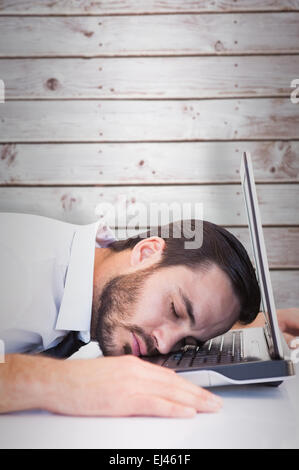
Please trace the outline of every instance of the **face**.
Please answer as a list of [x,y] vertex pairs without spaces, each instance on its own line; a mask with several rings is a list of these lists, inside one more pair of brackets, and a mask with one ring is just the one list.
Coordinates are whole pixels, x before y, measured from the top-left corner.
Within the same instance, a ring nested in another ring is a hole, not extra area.
[[106,284],[101,294],[96,336],[104,355],[118,355],[127,354],[142,355],[165,354],[173,350],[177,350],[186,342],[190,343],[195,340],[205,341],[228,330],[238,319],[240,304],[234,293],[228,276],[215,264],[207,268],[200,267],[195,270],[182,266],[174,266],[156,269],[154,266],[131,273],[116,277]]

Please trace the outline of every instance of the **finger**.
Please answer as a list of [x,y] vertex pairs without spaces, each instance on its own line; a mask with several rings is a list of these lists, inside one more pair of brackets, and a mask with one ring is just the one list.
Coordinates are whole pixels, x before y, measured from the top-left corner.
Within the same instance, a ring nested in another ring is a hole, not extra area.
[[298,337],[293,337],[290,341],[289,346],[291,349],[295,349],[299,348],[299,337],[297,336]]
[[149,394],[157,396],[185,406],[194,408],[199,412],[214,412],[219,410],[222,405],[222,399],[219,397],[199,387],[190,390],[189,388],[182,387],[180,382],[175,385],[174,384],[150,379],[138,379],[134,381],[134,392],[141,393],[147,392]]
[[[185,390],[195,394],[196,396],[200,396],[204,399],[211,400],[211,401],[215,398],[216,402],[218,397],[211,392],[207,390],[196,385],[180,376],[173,370],[143,361],[140,361],[154,367],[144,367],[143,372],[144,372],[143,376],[145,379],[150,378],[153,380],[157,380],[168,384],[174,387],[181,388]],[[165,375],[165,369],[167,373]]]
[[[172,389],[178,389],[183,390],[187,392],[192,393],[197,397],[199,397],[203,400],[219,402],[220,405],[223,401],[210,391],[195,384],[179,375],[179,374],[175,373],[175,374],[168,378],[167,379],[167,384],[170,385]],[[164,377],[162,382],[165,382]]]
[[282,330],[282,331],[294,336],[298,336],[299,334],[299,309],[297,308],[289,308],[291,309],[286,309],[279,311],[281,312],[278,318],[279,324],[281,320]]
[[219,411],[222,406],[222,399],[219,397],[199,387],[195,390],[189,390],[185,388],[178,387],[174,387],[168,384],[158,384],[156,392],[160,397],[167,399],[185,406],[195,408],[199,412],[214,412]]
[[222,406],[222,399],[219,397],[210,393],[206,394],[195,394],[191,392],[184,390],[178,389],[172,390],[168,398],[175,402],[186,406],[190,406],[195,408],[198,412],[215,412],[219,411]]
[[287,343],[290,348],[293,348],[292,343],[295,338],[296,337],[288,333],[283,333],[285,339]]
[[204,398],[204,397],[213,399],[212,398],[217,396],[208,390],[197,385],[186,379],[178,374],[176,374],[170,378],[170,383],[174,386],[180,386],[184,389],[201,396]]
[[175,375],[175,371],[166,367],[146,361],[142,359],[138,358],[139,362],[140,362],[140,366],[144,367],[146,370],[150,370],[159,372],[160,373],[168,376],[171,375]]
[[134,356],[131,356],[133,360],[132,365],[133,366],[135,371],[139,374],[143,374],[144,377],[150,376],[154,377],[158,377],[162,380],[169,380],[173,377],[176,377],[176,372],[172,369],[148,362],[138,358]]
[[[143,360],[136,356],[132,355],[125,355],[118,357],[108,357],[104,359],[113,361],[113,366],[115,360],[120,361],[122,365],[121,369],[124,371],[132,371],[139,375],[145,376],[152,375],[168,378],[176,375],[175,371]],[[102,358],[97,359],[102,361]]]
[[130,416],[154,416],[174,418],[190,418],[196,416],[196,409],[194,408],[182,405],[157,396],[151,396],[144,394],[141,394],[134,396],[134,402],[132,410],[129,413]]

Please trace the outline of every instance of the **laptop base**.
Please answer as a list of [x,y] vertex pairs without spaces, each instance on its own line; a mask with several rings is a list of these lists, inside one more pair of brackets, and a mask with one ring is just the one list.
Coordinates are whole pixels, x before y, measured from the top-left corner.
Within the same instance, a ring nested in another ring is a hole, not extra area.
[[[186,359],[182,352],[173,352],[167,355],[163,355],[148,357],[141,357],[145,360],[175,370],[178,374],[197,385],[208,387],[224,385],[234,385],[263,383],[272,386],[277,386],[285,380],[295,375],[293,362],[287,358],[281,359],[272,359],[269,353],[265,331],[263,327],[256,328],[247,328],[239,330],[232,330],[228,332],[220,337],[214,339],[212,345],[206,345],[193,351],[188,347],[185,349]],[[237,341],[234,341],[234,353],[232,358],[227,355],[233,351],[229,344],[226,351],[223,351],[225,344],[232,341],[232,334],[235,338],[241,335],[240,352],[236,351],[236,347]],[[214,341],[221,349],[216,351],[213,347]],[[221,352],[225,353],[224,362],[220,357]],[[190,355],[192,360],[188,362]],[[177,362],[174,360],[178,358]]]

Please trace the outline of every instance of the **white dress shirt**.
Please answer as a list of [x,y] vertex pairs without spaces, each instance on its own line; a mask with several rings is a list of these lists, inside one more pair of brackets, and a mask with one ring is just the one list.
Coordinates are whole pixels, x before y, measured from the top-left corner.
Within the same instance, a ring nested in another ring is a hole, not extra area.
[[[0,213],[0,297],[1,301],[0,320],[0,339],[4,342],[5,354],[14,353],[37,353],[54,346],[70,331],[78,331],[80,339],[86,343],[90,343],[90,329],[92,305],[94,258],[95,248],[108,246],[115,238],[110,228],[97,222],[89,225],[75,225],[44,217],[26,214]],[[102,353],[94,342],[89,352],[81,354],[82,357],[94,357]],[[75,353],[74,357],[80,357]]]

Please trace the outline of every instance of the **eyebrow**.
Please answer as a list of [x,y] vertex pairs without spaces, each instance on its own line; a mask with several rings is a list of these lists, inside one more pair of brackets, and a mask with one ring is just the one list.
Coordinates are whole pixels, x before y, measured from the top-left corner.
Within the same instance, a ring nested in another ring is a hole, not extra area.
[[184,294],[180,288],[179,287],[179,292],[181,296],[185,306],[188,316],[190,320],[191,325],[194,327],[196,323],[193,311],[193,305],[189,298],[186,296]]

